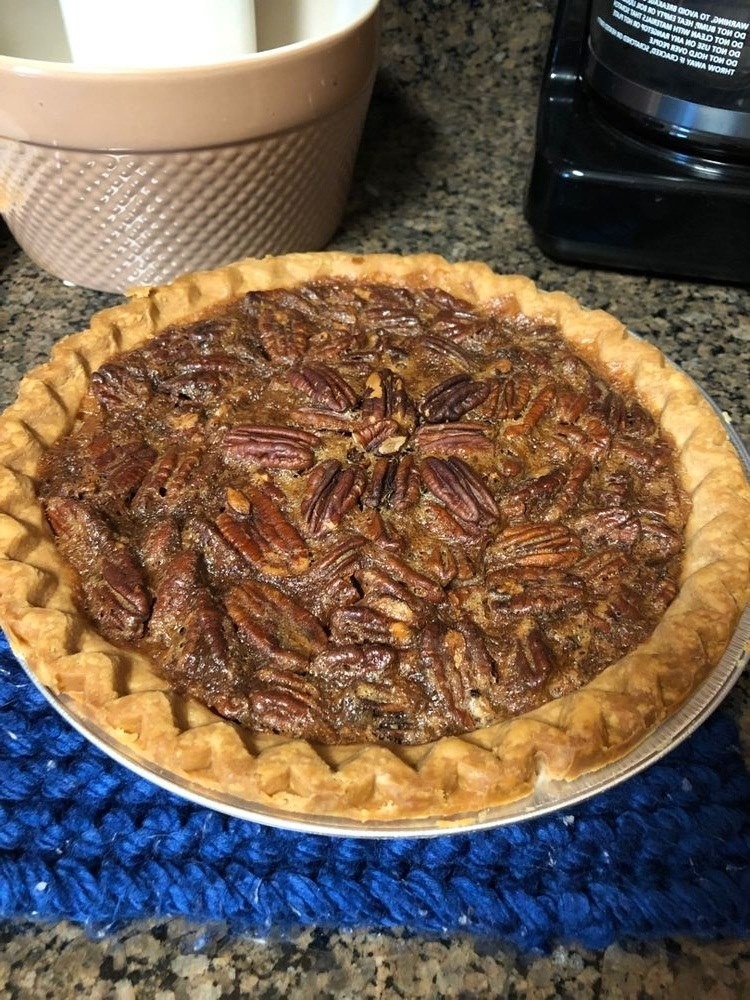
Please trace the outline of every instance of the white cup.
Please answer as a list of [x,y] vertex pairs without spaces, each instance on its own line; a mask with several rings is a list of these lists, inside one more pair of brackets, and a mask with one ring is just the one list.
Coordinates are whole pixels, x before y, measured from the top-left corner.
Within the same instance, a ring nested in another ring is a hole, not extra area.
[[197,65],[228,60],[256,51],[254,0],[125,0],[59,0],[73,63],[99,68],[156,68]]

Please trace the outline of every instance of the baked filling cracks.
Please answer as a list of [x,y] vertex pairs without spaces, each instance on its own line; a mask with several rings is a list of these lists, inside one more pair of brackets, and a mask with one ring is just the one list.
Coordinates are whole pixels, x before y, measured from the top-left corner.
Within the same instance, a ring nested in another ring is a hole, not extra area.
[[193,323],[170,328],[145,345],[96,370],[74,432],[58,441],[44,458],[38,491],[59,547],[77,572],[79,601],[102,636],[144,650],[170,686],[249,728],[327,743],[374,742],[417,744],[468,732],[527,711],[581,687],[649,636],[677,592],[688,503],[677,481],[675,449],[640,402],[571,351],[554,325],[506,312],[501,303],[473,306],[439,289],[326,279],[287,289],[252,292]]

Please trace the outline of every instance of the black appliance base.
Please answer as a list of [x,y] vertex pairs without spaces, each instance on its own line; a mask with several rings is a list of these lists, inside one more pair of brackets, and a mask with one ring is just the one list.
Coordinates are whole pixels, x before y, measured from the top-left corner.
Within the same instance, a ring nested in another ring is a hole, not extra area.
[[540,101],[535,155],[524,210],[541,250],[550,256],[564,262],[608,267],[642,273],[735,283],[750,283],[750,161],[718,159],[715,153],[702,155],[652,139],[603,103],[591,92],[582,77],[588,22],[588,0],[563,0],[559,6]]

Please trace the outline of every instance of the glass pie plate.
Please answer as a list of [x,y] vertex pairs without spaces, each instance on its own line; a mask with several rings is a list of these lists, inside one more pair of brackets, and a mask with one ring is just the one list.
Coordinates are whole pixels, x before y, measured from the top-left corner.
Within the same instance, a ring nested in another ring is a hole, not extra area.
[[[125,767],[155,784],[196,804],[236,817],[287,830],[334,836],[369,838],[422,837],[471,832],[530,819],[572,806],[618,785],[656,762],[692,734],[719,706],[741,675],[750,658],[750,604],[742,616],[721,660],[702,684],[679,710],[653,730],[626,755],[613,763],[569,781],[540,781],[532,794],[509,804],[446,820],[430,819],[358,822],[354,820],[322,817],[267,808],[220,791],[208,789],[141,758],[83,715],[75,701],[46,687],[16,653],[28,676],[53,708],[89,741]],[[711,399],[706,397],[726,425],[727,433],[750,475],[750,455],[726,417]]]

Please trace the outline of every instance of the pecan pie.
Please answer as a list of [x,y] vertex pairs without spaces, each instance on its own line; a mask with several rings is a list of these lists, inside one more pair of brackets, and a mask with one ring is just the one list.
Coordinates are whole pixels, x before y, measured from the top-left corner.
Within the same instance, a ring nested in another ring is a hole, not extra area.
[[315,254],[246,262],[136,293],[128,304],[95,316],[90,330],[60,342],[50,363],[30,374],[0,425],[2,619],[13,645],[37,676],[146,761],[264,808],[363,819],[420,817],[454,820],[527,794],[541,777],[570,778],[621,756],[686,699],[720,658],[750,592],[750,489],[720,421],[689,380],[605,313],[586,311],[562,293],[541,293],[527,279],[498,276],[479,264],[450,265],[438,258]]

